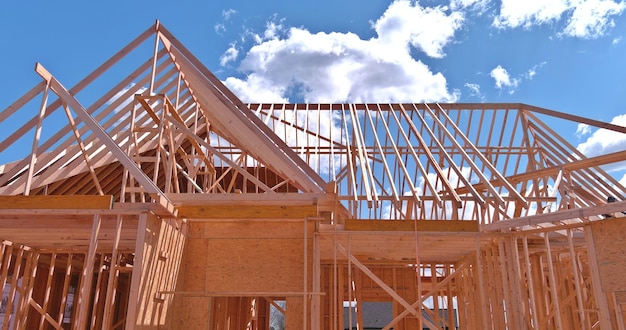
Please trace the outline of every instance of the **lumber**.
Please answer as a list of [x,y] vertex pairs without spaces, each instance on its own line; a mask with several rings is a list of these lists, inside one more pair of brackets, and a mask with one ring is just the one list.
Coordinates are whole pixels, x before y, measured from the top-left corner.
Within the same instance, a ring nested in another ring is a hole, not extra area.
[[317,216],[317,206],[293,206],[289,205],[277,206],[272,206],[268,205],[264,206],[224,205],[220,206],[214,205],[184,205],[177,208],[181,216],[190,219],[294,219],[312,217]]
[[20,195],[14,196],[0,196],[0,209],[28,209],[26,210],[41,209],[51,210],[60,209],[82,210],[97,209],[113,209],[113,196],[101,196],[79,195],[67,196],[69,195],[30,195],[28,196]]
[[437,232],[479,232],[478,221],[460,220],[416,220],[412,221],[398,220],[355,220],[349,219],[346,220],[344,230],[349,231],[400,231]]
[[[0,318],[1,329],[16,328],[240,329],[269,330],[271,313],[281,314],[288,329],[343,329],[346,322],[364,329],[371,326],[363,307],[371,301],[388,307],[386,329],[440,328],[623,329],[626,293],[622,278],[626,265],[623,246],[626,215],[626,187],[604,166],[626,161],[626,150],[586,157],[554,129],[551,122],[567,120],[626,135],[626,127],[520,103],[244,103],[158,21],[70,90],[40,64],[34,64],[41,81],[0,113],[0,129],[6,136],[0,143],[0,152],[21,148],[25,154],[0,166],[0,284],[6,288],[0,308],[11,311]],[[98,93],[100,75],[111,79],[111,88]],[[117,62],[128,66],[130,74],[118,74]],[[64,120],[57,128],[52,117]]]

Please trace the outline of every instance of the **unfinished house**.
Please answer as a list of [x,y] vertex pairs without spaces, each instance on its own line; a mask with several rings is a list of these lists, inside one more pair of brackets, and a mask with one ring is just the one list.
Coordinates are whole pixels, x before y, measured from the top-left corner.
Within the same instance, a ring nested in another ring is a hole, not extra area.
[[375,312],[387,320],[384,329],[624,329],[626,256],[626,189],[602,168],[626,160],[626,151],[586,158],[547,123],[573,122],[626,134],[625,127],[523,104],[244,104],[231,92],[158,21],[72,88],[37,63],[34,68],[41,81],[0,113],[0,282],[3,289],[0,312],[1,329],[365,329]]

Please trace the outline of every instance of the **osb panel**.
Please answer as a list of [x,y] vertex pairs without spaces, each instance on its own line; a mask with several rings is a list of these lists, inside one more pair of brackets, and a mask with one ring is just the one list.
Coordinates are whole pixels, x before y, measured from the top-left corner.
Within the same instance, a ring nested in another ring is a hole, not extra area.
[[[299,330],[303,329],[304,321],[303,299],[300,297],[287,297],[286,300],[285,330]],[[310,317],[307,314],[306,317]]]
[[171,325],[171,329],[202,330],[207,329],[209,322],[209,317],[210,297],[181,296],[179,301],[181,307],[178,311],[180,313],[174,317],[174,321]]
[[190,222],[188,224],[188,238],[203,238],[204,236],[204,223]]
[[183,269],[182,284],[181,286],[183,291],[205,291],[207,261],[208,241],[209,240],[192,238],[187,240],[183,257]]
[[624,281],[624,271],[626,268],[626,229],[626,218],[612,218],[601,221],[593,222],[591,226],[597,257],[602,287],[605,292],[618,291],[626,291],[626,281]]
[[[199,225],[204,226],[203,235],[204,238],[230,238],[234,239],[247,238],[265,238],[278,239],[287,238],[304,239],[304,225],[302,221],[296,221],[290,222],[284,221],[241,221],[214,221],[203,223],[192,223],[192,226]],[[309,222],[307,227],[308,233],[308,237],[311,237],[314,231],[314,222]]]
[[[255,239],[216,239],[208,240],[206,276],[206,290],[210,292],[301,292],[303,287],[303,250],[304,244],[302,239],[272,239],[259,238]],[[313,251],[309,249],[309,258]]]

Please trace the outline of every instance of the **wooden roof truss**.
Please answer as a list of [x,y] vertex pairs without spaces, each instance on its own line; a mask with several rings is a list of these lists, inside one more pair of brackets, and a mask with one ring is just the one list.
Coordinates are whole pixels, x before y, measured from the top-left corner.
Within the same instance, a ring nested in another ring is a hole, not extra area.
[[[7,306],[17,312],[4,314],[3,327],[132,328],[142,326],[268,329],[269,305],[286,314],[290,328],[341,329],[348,323],[363,324],[362,301],[393,302],[393,319],[384,329],[436,328],[445,327],[533,329],[623,328],[626,305],[626,287],[614,277],[626,268],[617,243],[623,241],[626,188],[605,169],[626,160],[626,150],[587,158],[551,127],[556,120],[626,134],[625,127],[519,103],[244,104],[186,49],[159,21],[70,89],[39,63],[34,70],[43,80],[0,113],[0,187],[0,277]],[[64,317],[71,287],[76,289],[74,311]],[[344,320],[344,302],[359,307]]]

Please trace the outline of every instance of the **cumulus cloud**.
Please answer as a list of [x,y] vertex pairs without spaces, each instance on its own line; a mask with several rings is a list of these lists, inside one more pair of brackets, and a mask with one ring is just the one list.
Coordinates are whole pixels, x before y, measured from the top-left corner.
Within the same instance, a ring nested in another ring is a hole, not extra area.
[[278,99],[287,100],[291,96],[307,102],[453,102],[458,99],[458,90],[449,90],[444,74],[432,72],[427,65],[411,56],[411,48],[420,50],[429,57],[438,58],[445,56],[444,47],[453,41],[454,33],[462,26],[463,18],[459,12],[448,12],[446,7],[425,8],[407,1],[397,1],[392,3],[381,17],[371,25],[378,35],[366,41],[353,33],[324,32],[312,33],[303,28],[285,28],[282,21],[277,22],[275,17],[268,23],[264,32],[253,36],[254,43],[239,66],[244,76],[227,78],[224,83],[245,102],[271,102]]
[[503,0],[501,4],[499,15],[494,20],[493,25],[499,28],[515,28],[519,27],[528,28],[536,24],[542,24],[551,22],[558,19],[568,8],[569,0],[529,0],[525,1],[511,0]]
[[[604,129],[598,129],[592,133],[586,140],[578,145],[577,149],[587,157],[592,157],[619,151],[626,150],[626,134]],[[626,126],[626,114],[615,116],[610,123],[622,126]],[[625,164],[619,164],[607,169],[610,170],[624,169]],[[580,129],[587,134],[591,131],[583,126],[583,128],[579,125],[576,133]]]
[[447,15],[445,7],[421,7],[419,3],[413,4],[408,1],[396,1],[390,5],[383,15],[374,23],[374,28],[378,35],[377,42],[389,47],[391,51],[407,51],[409,45],[418,48],[432,58],[441,58],[445,56],[443,49],[452,39],[456,30],[460,28],[464,19],[462,14],[456,10]]
[[512,77],[506,69],[499,65],[490,71],[490,75],[494,80],[496,88],[501,90],[503,89],[507,89],[509,94],[513,94],[516,90],[519,85],[525,80],[532,80],[539,70],[543,66],[548,62],[542,62],[542,63],[535,65],[524,73],[520,74],[516,77]]
[[230,46],[224,53],[220,58],[220,65],[223,66],[227,65],[230,62],[235,61],[238,56],[239,52],[237,48],[236,47],[236,43],[232,43]]
[[615,25],[612,17],[621,14],[626,7],[626,3],[622,1],[617,2],[613,0],[529,0],[525,1],[511,0],[502,0],[499,14],[494,18],[493,25],[499,28],[529,28],[534,25],[548,24],[565,21],[565,29],[558,35],[583,38],[595,38],[605,35],[607,31]]
[[453,10],[467,10],[476,11],[479,13],[483,13],[488,7],[490,0],[450,0],[450,8]]
[[596,38],[605,34],[606,30],[615,26],[612,16],[619,15],[626,7],[626,3],[622,2],[618,3],[610,0],[589,0],[587,1],[582,1],[579,5],[575,7],[567,25],[564,30],[565,35],[583,38]]
[[519,85],[519,79],[511,78],[507,70],[500,65],[497,66],[497,67],[491,70],[490,75],[494,80],[495,84],[498,89],[509,88],[509,93],[513,93],[515,88]]
[[579,123],[577,127],[576,133],[576,136],[580,138],[587,135],[591,133],[591,126],[588,125],[583,123]]
[[247,76],[245,80],[232,77],[228,77],[223,83],[236,94],[239,98],[245,102],[286,103],[289,102],[287,98],[283,96],[285,93],[285,89],[281,86],[276,86],[262,75],[252,73]]

